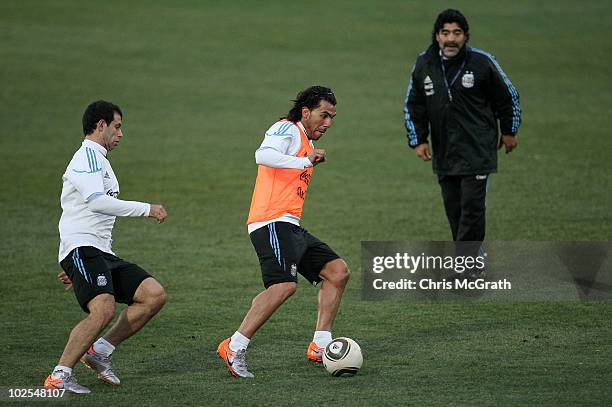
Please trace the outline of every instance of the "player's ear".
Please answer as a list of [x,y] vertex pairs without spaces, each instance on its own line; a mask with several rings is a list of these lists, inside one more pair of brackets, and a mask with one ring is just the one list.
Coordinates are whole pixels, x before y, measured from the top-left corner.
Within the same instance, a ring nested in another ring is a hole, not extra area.
[[308,119],[310,115],[310,110],[305,106],[303,106],[302,109],[302,118],[304,119]]
[[101,119],[102,120],[99,120],[96,127],[97,127],[97,130],[101,131],[105,128],[104,127],[106,124],[105,120]]

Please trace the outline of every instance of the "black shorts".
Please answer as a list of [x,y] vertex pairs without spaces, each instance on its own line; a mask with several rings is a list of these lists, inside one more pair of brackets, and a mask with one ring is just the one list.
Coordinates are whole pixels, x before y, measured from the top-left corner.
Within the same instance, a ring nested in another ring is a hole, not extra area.
[[89,313],[88,304],[92,299],[101,294],[107,293],[113,295],[116,302],[123,303],[129,305],[133,303],[133,297],[140,283],[151,275],[135,264],[127,262],[117,257],[90,246],[84,246],[72,250],[67,257],[60,262],[61,267],[72,281],[73,287],[78,303],[85,312]]
[[259,258],[264,286],[266,288],[274,284],[285,282],[297,282],[297,274],[299,273],[315,286],[322,280],[318,275],[328,262],[340,258],[328,245],[321,241],[301,227],[287,222],[273,222],[252,232],[250,238]]

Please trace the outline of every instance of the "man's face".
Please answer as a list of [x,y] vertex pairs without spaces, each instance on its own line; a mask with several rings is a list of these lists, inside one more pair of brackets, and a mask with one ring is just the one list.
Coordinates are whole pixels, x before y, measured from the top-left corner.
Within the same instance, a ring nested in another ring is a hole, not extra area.
[[122,120],[121,116],[115,111],[113,120],[108,126],[104,120],[100,120],[99,126],[101,126],[100,136],[104,147],[109,151],[110,151],[117,147],[123,135],[121,130]]
[[443,27],[436,34],[436,39],[444,57],[451,58],[457,55],[466,42],[466,36],[464,32],[457,23],[445,23]]
[[336,114],[336,107],[327,101],[325,100],[321,100],[318,106],[312,110],[305,107],[302,108],[302,117],[301,122],[304,126],[311,140],[319,140],[332,125],[332,121]]

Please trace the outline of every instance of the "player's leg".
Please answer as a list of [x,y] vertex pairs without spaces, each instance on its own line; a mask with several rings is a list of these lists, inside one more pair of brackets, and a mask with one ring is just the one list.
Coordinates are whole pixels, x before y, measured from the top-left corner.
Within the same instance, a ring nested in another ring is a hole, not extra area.
[[223,359],[232,375],[236,377],[254,377],[248,370],[245,355],[251,339],[256,332],[291,295],[297,290],[297,264],[301,255],[305,250],[306,244],[300,241],[300,236],[293,233],[291,224],[283,222],[275,222],[254,231],[249,235],[259,258],[265,290],[256,296],[252,301],[251,306],[244,318],[238,330],[230,337],[220,343],[217,350],[218,355]]
[[453,240],[458,240],[458,231],[461,218],[462,209],[461,202],[462,196],[461,181],[461,177],[455,176],[439,175],[438,180],[441,190],[445,211],[451,231]]
[[243,320],[238,330],[242,334],[251,339],[255,333],[290,296],[294,294],[297,288],[297,284],[293,282],[285,282],[271,285],[265,290],[256,296],[253,300],[250,308]]
[[166,302],[166,294],[164,288],[153,277],[147,277],[138,287],[133,297],[133,303],[123,310],[118,319],[108,332],[104,336],[105,340],[109,342],[115,347],[117,346],[140,330],[147,323],[162,309]]
[[60,264],[72,281],[75,295],[82,309],[89,315],[73,328],[58,364],[44,382],[45,388],[63,388],[74,393],[90,393],[89,389],[78,384],[72,375],[72,368],[99,334],[113,319],[115,312],[115,303],[112,286],[112,277],[98,250],[91,247],[81,247],[72,251]]
[[326,244],[304,230],[308,247],[298,267],[299,272],[309,281],[315,285],[321,282],[321,287],[318,294],[318,309],[315,333],[307,351],[307,359],[317,362],[322,362],[322,354],[325,348],[332,340],[331,332],[345,287],[350,277],[350,273],[347,264]]
[[121,382],[112,369],[112,353],[117,346],[140,330],[153,316],[159,312],[166,302],[166,295],[162,286],[144,270],[135,264],[124,261],[112,255],[106,255],[106,260],[112,269],[113,280],[116,302],[128,304],[127,308],[123,310],[116,322],[105,335],[97,340],[87,351],[81,360],[85,365],[97,372],[100,379],[109,384],[117,386]]
[[101,294],[90,301],[88,305],[89,315],[75,326],[72,330],[65,348],[59,361],[59,365],[66,366],[72,368],[83,354],[84,354],[91,344],[100,333],[112,320],[115,314],[115,302],[113,296],[109,294]]
[[257,331],[272,315],[296,290],[297,284],[293,282],[282,282],[271,285],[253,299],[251,306],[243,320],[239,328],[231,337],[226,339],[220,343],[217,349],[217,353],[226,364],[230,373],[235,377],[251,378],[255,376],[248,369],[246,361],[246,351],[252,337]]
[[259,258],[265,290],[254,298],[250,308],[242,322],[238,331],[247,338],[251,338],[255,333],[269,318],[297,289],[297,273],[295,268],[299,258],[305,249],[305,243],[301,243],[292,232],[294,225],[284,222],[275,222],[252,232],[250,238]]
[[[471,175],[462,177],[461,188],[462,188],[461,201],[461,219],[459,225],[457,237],[458,242],[458,255],[469,256],[475,258],[481,254],[482,243],[485,237],[486,189],[488,177]],[[481,277],[483,270],[475,267],[463,273],[467,277]]]
[[323,280],[318,295],[318,310],[316,328],[317,331],[331,331],[342,297],[345,288],[348,282],[350,275],[348,267],[344,260],[340,259],[336,259],[327,263],[319,275]]
[[457,240],[466,241],[483,241],[485,237],[486,189],[488,176],[477,176],[471,175],[462,177],[461,184],[461,190],[462,190],[460,203],[461,207],[461,217],[458,230]]
[[307,350],[307,358],[315,362],[321,363],[324,349],[332,341],[332,329],[342,297],[345,287],[348,282],[350,275],[347,265],[342,259],[336,259],[327,263],[319,275],[322,279],[321,287],[318,294],[318,307],[316,327],[312,342]]
[[77,393],[89,393],[89,389],[78,384],[72,375],[72,370],[79,359],[87,350],[95,339],[112,320],[115,312],[115,304],[113,296],[109,294],[101,294],[90,301],[88,305],[90,313],[87,317],[76,325],[71,332],[69,339],[59,360],[58,364],[52,373],[45,382],[45,388],[63,388],[69,391]]

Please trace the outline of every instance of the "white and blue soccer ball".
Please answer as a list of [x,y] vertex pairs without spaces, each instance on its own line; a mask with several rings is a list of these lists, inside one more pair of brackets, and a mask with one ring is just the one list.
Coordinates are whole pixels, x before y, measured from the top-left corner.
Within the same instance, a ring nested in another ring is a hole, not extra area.
[[326,347],[322,357],[324,367],[331,375],[336,377],[341,376],[355,376],[363,364],[363,358],[360,346],[352,339],[344,337],[340,337],[335,339]]

